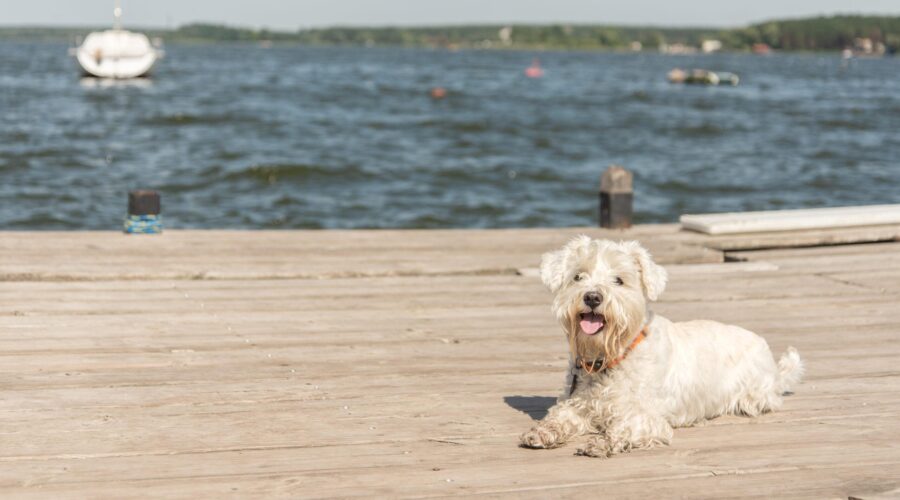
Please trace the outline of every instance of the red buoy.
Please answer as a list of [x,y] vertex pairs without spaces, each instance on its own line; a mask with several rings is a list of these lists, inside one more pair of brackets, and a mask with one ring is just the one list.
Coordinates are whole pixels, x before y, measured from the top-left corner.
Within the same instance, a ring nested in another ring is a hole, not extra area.
[[434,99],[442,99],[446,97],[447,93],[446,89],[442,87],[435,87],[431,89],[430,94],[433,100]]
[[525,75],[530,78],[538,78],[542,77],[544,73],[541,67],[538,59],[534,59],[531,65],[525,71]]

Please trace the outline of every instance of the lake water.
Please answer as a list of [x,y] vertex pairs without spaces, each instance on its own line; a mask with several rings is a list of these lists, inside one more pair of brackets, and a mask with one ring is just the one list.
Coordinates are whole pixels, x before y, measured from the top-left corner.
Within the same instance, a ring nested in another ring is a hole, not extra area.
[[[134,85],[81,80],[65,44],[0,42],[0,229],[119,229],[129,188],[161,190],[166,227],[212,228],[513,227],[595,225],[599,176],[608,164],[619,163],[635,172],[635,212],[639,222],[675,221],[681,213],[732,211],[900,202],[900,59],[855,60],[843,65],[838,54],[674,56],[631,54],[283,47],[265,49],[251,45],[170,45],[153,78]],[[672,67],[700,67],[739,73],[743,83],[734,89],[669,85],[664,78]],[[534,57],[540,57],[545,78],[528,80],[523,73]],[[432,101],[428,91],[437,85],[449,90],[445,100]]]

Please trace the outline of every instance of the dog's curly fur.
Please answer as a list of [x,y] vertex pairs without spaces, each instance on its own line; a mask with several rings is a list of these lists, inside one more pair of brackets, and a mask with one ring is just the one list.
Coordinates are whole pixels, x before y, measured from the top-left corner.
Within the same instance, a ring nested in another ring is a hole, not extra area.
[[[656,300],[666,287],[667,273],[638,242],[615,242],[578,236],[560,250],[543,255],[540,278],[554,295],[552,308],[567,335],[572,359],[603,359],[601,370],[592,373],[569,366],[576,376],[574,393],[565,393],[542,421],[521,436],[521,446],[532,448],[555,448],[580,435],[596,433],[577,454],[600,457],[671,442],[674,427],[686,426],[727,413],[754,416],[780,408],[783,394],[799,381],[804,368],[796,349],[789,348],[776,365],[765,339],[745,329],[712,321],[673,322],[649,313],[648,302]],[[580,327],[583,314],[603,315],[602,329],[593,336]],[[646,339],[626,351],[645,326]],[[600,298],[600,303],[589,307],[586,293]],[[625,356],[615,367],[607,367],[610,361]]]

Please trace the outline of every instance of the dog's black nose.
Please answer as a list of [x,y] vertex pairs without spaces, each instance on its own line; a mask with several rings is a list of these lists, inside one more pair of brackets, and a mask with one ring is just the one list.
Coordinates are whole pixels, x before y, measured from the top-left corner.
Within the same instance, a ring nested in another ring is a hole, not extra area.
[[602,297],[600,293],[591,291],[593,292],[588,292],[584,294],[583,298],[584,304],[592,309],[600,305],[602,301]]

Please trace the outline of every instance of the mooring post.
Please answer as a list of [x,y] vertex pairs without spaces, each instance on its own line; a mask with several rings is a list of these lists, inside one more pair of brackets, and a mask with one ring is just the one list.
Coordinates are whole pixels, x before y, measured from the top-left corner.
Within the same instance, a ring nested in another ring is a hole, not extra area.
[[621,166],[612,165],[606,169],[602,175],[599,196],[599,225],[605,228],[622,229],[631,227],[632,223],[633,189],[633,174]]
[[156,191],[148,190],[136,190],[128,192],[128,214],[125,220],[124,227],[124,231],[129,234],[156,234],[161,233],[162,229],[160,194]]

